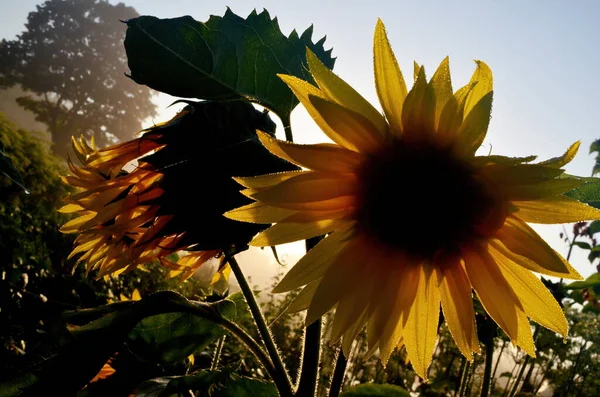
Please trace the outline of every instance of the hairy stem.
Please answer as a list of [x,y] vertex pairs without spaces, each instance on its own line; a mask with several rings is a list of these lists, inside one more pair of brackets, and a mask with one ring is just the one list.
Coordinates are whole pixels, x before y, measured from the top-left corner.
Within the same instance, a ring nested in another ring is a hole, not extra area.
[[226,337],[225,334],[224,336],[220,338],[215,349],[215,352],[211,363],[210,370],[213,371],[217,369],[218,364],[222,351]]
[[344,378],[346,367],[348,362],[340,346],[336,359],[335,364],[330,387],[328,397],[338,397],[341,391],[344,382]]
[[231,256],[227,259],[248,305],[253,318],[257,326],[258,330],[272,362],[277,376],[274,380],[279,390],[281,396],[291,396],[293,395],[291,382],[273,338],[267,326],[264,316],[248,283],[235,257]]
[[319,319],[306,327],[305,332],[302,363],[296,396],[314,396],[317,388],[317,384],[320,355],[320,349],[322,325],[322,320]]
[[484,375],[482,383],[481,393],[481,397],[488,397],[490,390],[490,386],[492,383],[492,367],[493,363],[494,343],[492,338],[492,343],[485,343],[485,360]]

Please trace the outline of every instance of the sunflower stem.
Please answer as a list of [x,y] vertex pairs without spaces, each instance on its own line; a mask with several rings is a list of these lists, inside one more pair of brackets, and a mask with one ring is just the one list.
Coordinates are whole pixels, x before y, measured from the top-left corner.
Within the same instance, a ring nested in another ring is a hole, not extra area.
[[284,365],[280,354],[266,323],[264,316],[248,283],[237,261],[234,256],[229,256],[228,261],[244,296],[249,307],[251,313],[275,370],[275,376],[273,379],[277,387],[279,392],[282,397],[289,397],[293,396],[293,391],[292,384]]
[[215,349],[215,353],[214,353],[210,368],[211,372],[217,369],[219,361],[222,351],[226,337],[225,334],[224,336],[220,338]]
[[334,368],[330,387],[328,397],[338,397],[341,391],[344,381],[344,377],[348,361],[344,355],[342,350],[340,346],[336,359]]
[[290,115],[286,115],[281,117],[281,120],[284,127],[285,137],[287,142],[293,142],[293,137],[291,125]]
[[321,335],[322,329],[322,320],[318,318],[318,320],[307,326],[305,330],[305,334],[303,352],[300,376],[296,393],[294,394],[297,396],[314,396],[316,391],[319,368]]
[[490,387],[492,379],[492,368],[493,362],[494,344],[494,340],[492,339],[491,343],[485,343],[485,360],[484,375],[482,383],[481,393],[481,397],[488,397],[490,391]]
[[463,397],[465,394],[470,372],[471,364],[469,361],[467,361],[464,368],[462,375],[459,391],[459,396]]

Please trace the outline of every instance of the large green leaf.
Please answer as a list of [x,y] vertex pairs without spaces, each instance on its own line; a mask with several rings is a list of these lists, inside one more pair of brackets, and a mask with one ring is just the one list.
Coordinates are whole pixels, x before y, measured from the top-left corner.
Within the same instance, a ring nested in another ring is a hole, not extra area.
[[[91,322],[71,330],[68,338],[53,356],[47,357],[29,371],[16,378],[0,383],[0,397],[52,395],[66,396],[71,395],[82,388],[93,378],[112,355],[121,347],[136,324],[147,317],[165,313],[192,313],[218,323],[223,317],[222,302],[210,303],[189,301],[179,294],[169,291],[164,291],[149,296],[137,302],[122,302],[96,309],[74,311],[64,317],[71,323],[79,324],[90,319]],[[229,308],[233,303],[229,302],[224,305]]]
[[574,289],[578,289],[591,288],[600,286],[600,273],[595,273],[586,279],[581,281],[576,281],[569,284],[565,286],[565,289],[574,290]]
[[565,193],[565,195],[587,204],[596,208],[600,208],[600,178],[596,178],[592,177],[584,178],[576,177],[568,175],[564,175],[563,177],[568,178],[574,178],[585,181],[584,183],[573,190]]
[[[127,345],[133,353],[145,359],[161,363],[174,363],[183,360],[191,354],[202,349],[226,333],[223,329],[210,320],[192,313],[164,313],[145,318],[136,325],[129,335]],[[236,308],[235,303],[228,300],[224,300],[213,304],[224,317],[231,319],[235,316]]]
[[410,397],[410,393],[404,389],[398,386],[389,384],[361,384],[350,388],[340,395],[342,397]]
[[324,51],[324,38],[313,44],[312,37],[312,25],[300,37],[295,30],[287,37],[281,33],[276,17],[272,19],[265,9],[259,15],[254,10],[245,20],[228,9],[224,16],[212,16],[204,23],[195,20],[189,16],[171,19],[162,19],[146,16],[128,20],[125,47],[132,79],[138,83],[177,97],[217,100],[226,100],[244,98],[257,103],[271,110],[284,120],[288,120],[291,112],[298,102],[286,85],[277,77],[278,73],[289,74],[312,82],[306,63],[306,47],[311,49],[327,67],[332,68],[335,63],[330,50]]
[[201,370],[197,374],[178,377],[164,377],[152,379],[144,382],[135,389],[132,395],[138,397],[174,397],[190,390],[198,393],[198,395],[216,397],[252,397],[256,396],[265,397],[277,397],[278,393],[274,384],[257,379],[236,376],[231,369],[227,368],[221,371],[209,371]]

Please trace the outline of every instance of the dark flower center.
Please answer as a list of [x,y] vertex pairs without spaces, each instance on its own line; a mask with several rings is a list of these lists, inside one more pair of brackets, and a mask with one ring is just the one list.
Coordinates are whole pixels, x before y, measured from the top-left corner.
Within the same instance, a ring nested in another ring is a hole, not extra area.
[[505,216],[504,203],[475,173],[475,169],[452,154],[449,149],[439,147],[429,142],[407,142],[401,139],[396,139],[383,149],[369,156],[359,172],[360,187],[358,196],[357,211],[358,229],[362,232],[389,247],[423,259],[432,259],[437,254],[457,252],[462,244],[493,233],[502,225]]

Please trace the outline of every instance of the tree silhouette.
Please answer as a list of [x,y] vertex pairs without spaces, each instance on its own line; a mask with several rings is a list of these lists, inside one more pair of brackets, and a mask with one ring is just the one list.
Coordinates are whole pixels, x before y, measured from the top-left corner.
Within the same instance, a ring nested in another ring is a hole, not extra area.
[[54,142],[54,151],[63,157],[67,154],[71,135],[94,135],[98,145],[103,146],[119,140],[128,139],[140,129],[142,120],[155,114],[155,107],[151,100],[151,91],[146,87],[138,85],[124,75],[127,70],[127,60],[122,42],[126,26],[120,22],[138,15],[134,9],[121,3],[113,5],[104,0],[48,0],[29,14],[26,29],[16,40],[0,42],[0,86],[5,88],[18,85],[31,94],[17,98],[19,105],[35,114],[38,121],[46,124]]

